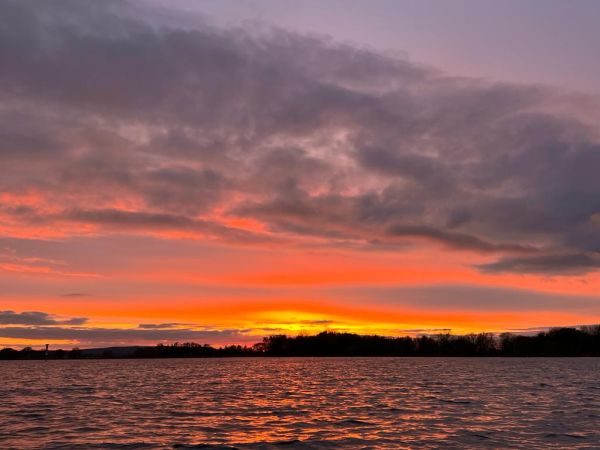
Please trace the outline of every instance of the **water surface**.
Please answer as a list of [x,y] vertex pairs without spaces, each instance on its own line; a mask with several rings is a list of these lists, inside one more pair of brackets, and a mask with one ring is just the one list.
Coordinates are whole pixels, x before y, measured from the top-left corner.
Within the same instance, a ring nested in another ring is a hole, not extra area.
[[271,449],[369,449],[438,448],[600,448],[600,359],[570,358],[505,359],[501,358],[249,358],[235,359],[12,361],[0,361],[0,449],[142,448]]

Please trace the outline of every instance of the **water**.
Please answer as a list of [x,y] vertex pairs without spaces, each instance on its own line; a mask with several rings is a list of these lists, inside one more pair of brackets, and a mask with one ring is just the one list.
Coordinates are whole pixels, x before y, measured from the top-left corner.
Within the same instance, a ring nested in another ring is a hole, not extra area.
[[503,448],[600,448],[600,359],[340,358],[252,358],[244,359],[16,361],[0,361],[0,449],[44,448],[48,449],[103,448],[302,449]]

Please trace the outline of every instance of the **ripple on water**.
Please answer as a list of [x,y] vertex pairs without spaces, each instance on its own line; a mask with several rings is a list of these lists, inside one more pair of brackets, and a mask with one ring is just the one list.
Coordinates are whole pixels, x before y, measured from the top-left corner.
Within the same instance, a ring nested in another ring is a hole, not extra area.
[[600,391],[598,380],[600,361],[591,358],[548,359],[388,358],[261,358],[243,359],[48,361],[0,361],[0,449],[13,449],[233,449],[246,450],[293,449],[310,450],[335,449],[396,450],[406,448],[486,448],[579,449],[600,448]]

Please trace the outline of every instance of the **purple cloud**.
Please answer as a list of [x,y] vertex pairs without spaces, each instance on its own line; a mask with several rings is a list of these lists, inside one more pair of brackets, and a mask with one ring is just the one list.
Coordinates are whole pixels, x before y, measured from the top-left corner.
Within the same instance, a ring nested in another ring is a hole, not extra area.
[[[0,5],[4,24],[0,29],[0,131],[1,191],[17,198],[25,192],[37,192],[42,198],[31,204],[0,202],[0,218],[18,228],[50,226],[74,235],[93,227],[93,233],[186,232],[228,242],[283,242],[291,246],[308,238],[333,244],[401,250],[407,242],[425,240],[451,248],[497,255],[493,263],[475,266],[483,272],[583,273],[599,269],[600,147],[597,130],[583,119],[575,100],[550,88],[458,78],[371,51],[279,30],[256,32],[222,29],[199,23],[195,28],[163,20],[141,4],[122,2],[24,2],[8,0]],[[264,224],[264,232],[227,226],[227,219],[243,218]]]

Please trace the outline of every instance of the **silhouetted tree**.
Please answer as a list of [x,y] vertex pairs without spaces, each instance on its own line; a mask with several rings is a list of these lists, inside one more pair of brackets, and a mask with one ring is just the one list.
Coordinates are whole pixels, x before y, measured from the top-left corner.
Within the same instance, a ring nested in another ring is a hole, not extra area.
[[[413,338],[409,337],[390,337],[332,332],[328,331],[313,335],[302,334],[295,337],[280,334],[267,337],[251,347],[236,345],[215,348],[209,345],[186,342],[169,345],[159,344],[153,347],[139,347],[124,356],[140,358],[183,358],[208,357],[276,356],[476,356],[600,356],[600,325],[579,328],[558,328],[528,336],[504,333],[497,337],[489,333],[484,333],[455,336],[447,333]],[[0,359],[43,359],[45,352],[26,347],[20,351],[7,348],[0,350]],[[116,353],[109,349],[99,352],[87,353],[75,347],[68,354],[69,359],[97,357],[104,358],[123,357],[122,353]],[[49,358],[61,359],[65,357],[64,350],[54,350],[49,352]]]

